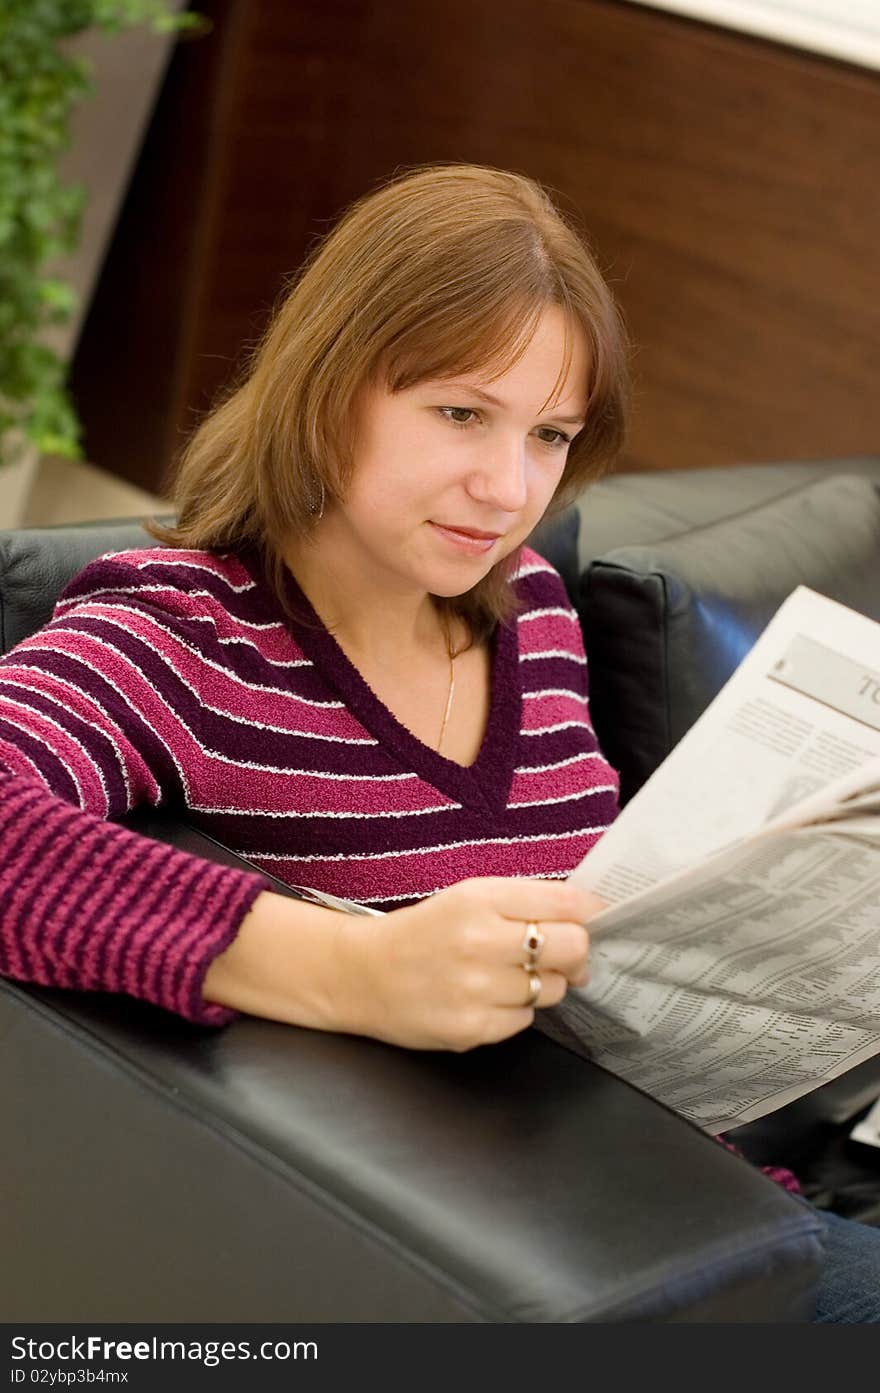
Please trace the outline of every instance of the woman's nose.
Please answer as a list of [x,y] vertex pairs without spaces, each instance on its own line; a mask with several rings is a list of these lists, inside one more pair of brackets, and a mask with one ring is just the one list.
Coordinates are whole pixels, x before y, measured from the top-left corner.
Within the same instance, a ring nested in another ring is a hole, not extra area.
[[500,439],[486,444],[479,468],[474,471],[470,490],[473,496],[506,512],[515,512],[523,508],[527,501],[527,490],[526,471],[527,462],[525,445],[519,440]]

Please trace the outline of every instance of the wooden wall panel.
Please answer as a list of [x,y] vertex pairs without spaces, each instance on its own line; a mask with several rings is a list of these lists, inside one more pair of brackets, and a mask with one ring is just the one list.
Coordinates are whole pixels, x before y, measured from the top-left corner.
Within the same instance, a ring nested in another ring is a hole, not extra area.
[[[612,0],[217,0],[197,6],[215,17],[214,33],[176,54],[75,367],[74,384],[95,461],[154,488],[188,428],[221,388],[308,247],[350,201],[402,166],[438,160],[472,160],[518,169],[546,182],[586,228],[624,307],[635,345],[636,415],[623,468],[661,468],[880,451],[878,247],[880,232],[880,81],[876,73]],[[137,306],[135,342],[125,331]]]

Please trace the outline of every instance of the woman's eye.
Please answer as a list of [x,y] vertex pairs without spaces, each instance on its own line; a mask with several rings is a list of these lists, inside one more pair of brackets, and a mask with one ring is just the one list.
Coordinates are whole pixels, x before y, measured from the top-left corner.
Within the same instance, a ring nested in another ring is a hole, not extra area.
[[571,437],[558,429],[546,427],[548,428],[539,428],[538,434],[543,443],[553,448],[561,448],[569,445],[571,441]]
[[[481,418],[478,410],[471,408],[448,406],[436,408],[442,416],[455,426],[461,428],[467,428],[479,423]],[[551,427],[542,427],[537,429],[536,434],[541,443],[551,449],[557,449],[564,448],[571,443],[571,437],[562,431]]]
[[439,410],[442,415],[453,424],[457,426],[467,426],[474,423],[471,418],[476,418],[478,414],[474,409],[459,407],[440,407]]

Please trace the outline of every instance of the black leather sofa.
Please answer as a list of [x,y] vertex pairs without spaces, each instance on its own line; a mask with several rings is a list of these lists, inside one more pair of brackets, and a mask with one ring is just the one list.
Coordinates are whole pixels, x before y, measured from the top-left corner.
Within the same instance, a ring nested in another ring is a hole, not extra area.
[[[0,1320],[86,1322],[796,1322],[810,1319],[820,1248],[816,1213],[690,1124],[535,1029],[498,1046],[459,1055],[402,1051],[370,1040],[327,1035],[243,1017],[221,1031],[202,1029],[128,998],[71,993],[0,982],[0,1107],[5,1124],[0,1241],[12,1259],[0,1265]],[[611,477],[532,540],[560,569],[581,614],[588,645],[594,718],[630,796],[724,681],[737,656],[716,642],[711,618],[722,606],[748,645],[792,587],[802,581],[880,619],[880,459]],[[4,650],[44,621],[65,579],[99,552],[149,543],[136,522],[8,533],[0,537],[0,645]],[[233,854],[185,826],[141,816],[137,829],[209,857],[233,861]],[[785,1163],[790,1109],[740,1136],[758,1158]],[[802,1128],[813,1137],[842,1103],[833,1086],[812,1095]],[[880,1074],[869,1069],[845,1081],[846,1107],[880,1092]]]

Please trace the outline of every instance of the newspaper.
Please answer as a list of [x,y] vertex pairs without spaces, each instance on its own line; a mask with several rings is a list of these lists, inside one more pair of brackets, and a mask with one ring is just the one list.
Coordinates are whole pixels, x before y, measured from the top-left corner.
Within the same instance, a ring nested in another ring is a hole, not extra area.
[[[785,602],[720,693],[571,876],[606,899],[610,907],[592,920],[591,985],[569,991],[559,1007],[538,1013],[540,1027],[713,1133],[756,1119],[880,1053],[880,624],[801,586]],[[356,902],[297,885],[307,899],[351,913],[381,914]],[[747,650],[732,617],[724,640]]]
[[[590,1057],[713,1133],[761,1117],[880,1052],[880,625],[802,586],[785,602],[723,689],[571,876],[606,899],[610,906],[592,921],[591,985],[571,990],[545,1021],[547,1032],[578,1043]],[[738,641],[733,617],[727,641]]]

